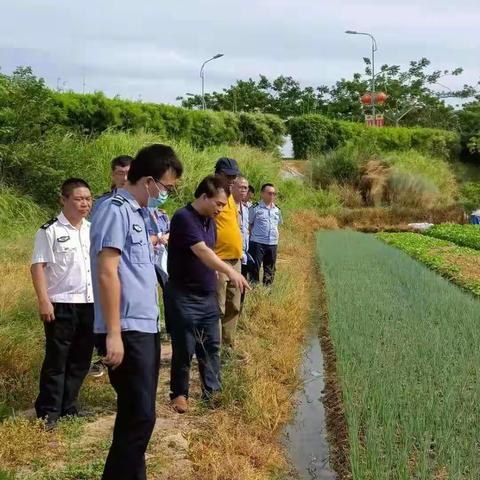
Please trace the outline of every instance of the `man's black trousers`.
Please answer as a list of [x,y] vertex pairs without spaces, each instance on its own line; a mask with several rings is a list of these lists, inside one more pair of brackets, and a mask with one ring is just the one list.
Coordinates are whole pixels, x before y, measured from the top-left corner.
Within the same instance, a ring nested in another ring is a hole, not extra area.
[[219,321],[220,317],[216,292],[200,294],[174,287],[170,281],[165,288],[165,314],[171,336],[172,346],[171,379],[170,383],[171,399],[181,395],[188,398],[191,363],[194,353],[197,357],[203,395],[207,396],[212,393],[220,390],[220,330]]
[[[102,480],[146,480],[145,454],[156,420],[155,406],[160,362],[160,337],[158,333],[146,333],[135,331],[122,332],[122,337],[124,348],[124,357],[122,363],[115,370],[109,369],[110,382],[117,394],[117,413],[114,427],[112,444],[105,465]],[[106,355],[106,335],[96,335],[96,345],[100,355]]]
[[55,320],[51,322],[45,322],[44,327],[46,340],[45,347],[45,356],[41,370],[39,394],[35,403],[35,407],[38,418],[45,418],[50,422],[54,422],[62,416],[77,414],[77,399],[83,381],[89,370],[94,344],[93,324],[94,316],[94,308],[92,303],[81,303],[77,304],[63,303],[53,303]]
[[277,252],[277,245],[269,245],[250,241],[249,248],[249,253],[254,260],[251,270],[251,278],[254,283],[258,283],[260,280],[260,270],[263,263],[263,270],[264,268],[263,281],[264,286],[272,284],[275,275]]

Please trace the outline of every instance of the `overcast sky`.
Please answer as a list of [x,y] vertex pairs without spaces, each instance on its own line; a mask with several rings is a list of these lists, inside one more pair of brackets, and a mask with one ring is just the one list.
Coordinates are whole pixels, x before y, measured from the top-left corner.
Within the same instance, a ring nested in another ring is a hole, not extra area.
[[177,104],[176,97],[187,92],[200,93],[199,68],[203,61],[219,52],[226,56],[206,65],[206,91],[220,90],[240,79],[256,78],[262,73],[271,78],[281,75],[291,75],[305,85],[330,84],[363,69],[362,56],[369,56],[370,42],[367,37],[347,35],[343,31],[350,29],[374,33],[378,42],[377,63],[406,65],[409,60],[428,57],[436,70],[463,66],[464,75],[442,81],[451,88],[480,81],[480,2],[476,0],[382,0],[341,0],[337,1],[311,0],[246,0],[240,1],[200,0],[178,1],[146,0],[85,0],[78,2],[63,0],[0,0],[0,68],[8,74],[18,65],[29,65],[52,86],[82,91],[84,78],[86,91],[103,90],[109,97],[117,94],[126,98]]

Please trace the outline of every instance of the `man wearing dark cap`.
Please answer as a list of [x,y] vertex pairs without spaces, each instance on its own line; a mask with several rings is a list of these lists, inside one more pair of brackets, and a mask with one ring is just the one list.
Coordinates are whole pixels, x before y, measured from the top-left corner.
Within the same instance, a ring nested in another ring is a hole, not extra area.
[[[215,252],[219,258],[240,273],[241,269],[242,247],[242,237],[238,217],[238,211],[231,190],[236,178],[240,173],[236,160],[229,158],[221,158],[216,162],[215,173],[223,182],[225,191],[228,197],[227,204],[215,219],[217,230],[217,237],[215,247]],[[234,348],[234,339],[236,327],[241,308],[241,290],[231,282],[227,275],[218,272],[217,295],[221,317],[222,333],[222,341],[223,345],[230,348]]]

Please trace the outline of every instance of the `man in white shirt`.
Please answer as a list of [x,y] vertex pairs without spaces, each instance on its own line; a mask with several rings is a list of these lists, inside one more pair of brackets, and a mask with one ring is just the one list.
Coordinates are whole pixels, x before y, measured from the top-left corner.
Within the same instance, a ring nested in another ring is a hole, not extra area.
[[37,417],[45,419],[49,428],[53,428],[60,417],[78,415],[77,400],[81,385],[89,369],[94,344],[93,325],[94,316],[92,283],[90,269],[90,223],[86,219],[92,205],[92,198],[89,185],[83,180],[78,178],[70,178],[62,184],[61,191],[62,213],[45,223],[36,233],[31,269],[33,284],[37,295],[40,318],[44,323],[46,341],[45,356],[40,376],[40,390],[35,405]]

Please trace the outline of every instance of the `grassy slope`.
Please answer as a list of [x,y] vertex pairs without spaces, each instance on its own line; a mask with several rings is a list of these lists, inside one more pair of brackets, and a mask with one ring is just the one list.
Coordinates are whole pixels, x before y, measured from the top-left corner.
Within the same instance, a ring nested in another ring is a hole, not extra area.
[[337,358],[337,371],[340,379],[350,439],[350,465],[353,477],[358,479],[415,478],[480,478],[477,445],[480,414],[480,360],[478,318],[479,302],[400,252],[367,235],[344,231],[320,233],[317,245],[319,260],[325,280],[330,322],[330,331]]
[[377,234],[378,238],[391,245],[404,251],[414,258],[431,268],[450,280],[477,295],[480,295],[480,251],[458,245],[449,241],[409,232],[403,233],[381,233]]

